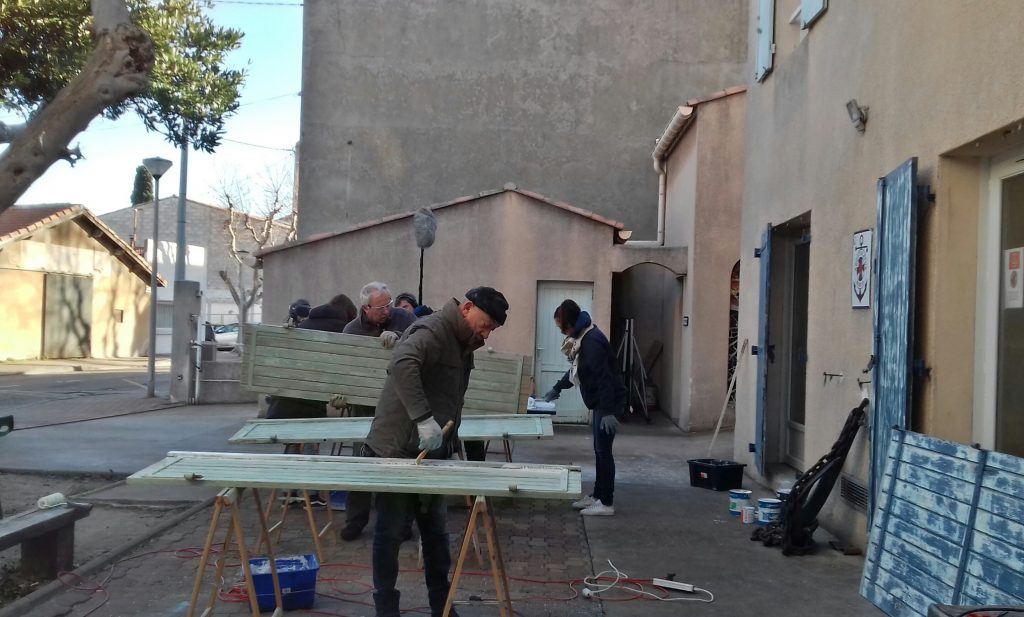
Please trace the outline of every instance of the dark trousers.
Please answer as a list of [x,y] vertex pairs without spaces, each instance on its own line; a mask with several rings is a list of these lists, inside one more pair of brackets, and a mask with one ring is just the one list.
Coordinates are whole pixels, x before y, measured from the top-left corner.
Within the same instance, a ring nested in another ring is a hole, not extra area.
[[[366,492],[350,491],[347,498],[346,509],[346,528],[360,531],[365,528],[369,521],[372,505],[373,493]],[[350,410],[352,417],[370,417],[374,415],[375,408],[361,405],[351,405]],[[365,453],[367,449],[362,442],[354,442],[353,447],[354,454],[362,456],[373,456],[372,451],[369,455]]]
[[592,496],[608,506],[612,506],[615,480],[615,465],[612,448],[615,435],[602,431],[600,419],[595,412],[592,422],[593,440],[596,462],[596,478]]
[[486,457],[486,448],[487,442],[483,441],[464,441],[463,444],[466,460],[473,461],[484,461]]
[[432,616],[440,616],[443,612],[450,586],[448,575],[451,567],[451,559],[446,528],[446,504],[444,496],[389,493],[377,493],[376,498],[377,517],[373,540],[372,555],[374,591],[373,595],[377,617],[400,617],[399,604],[400,592],[395,588],[399,571],[399,552],[405,531],[414,519],[420,531],[424,566],[424,574]]
[[[346,528],[363,530],[369,522],[374,494],[370,492],[366,492],[350,491],[347,498],[346,507]],[[360,448],[358,454],[361,456],[376,456],[365,444],[360,443]]]

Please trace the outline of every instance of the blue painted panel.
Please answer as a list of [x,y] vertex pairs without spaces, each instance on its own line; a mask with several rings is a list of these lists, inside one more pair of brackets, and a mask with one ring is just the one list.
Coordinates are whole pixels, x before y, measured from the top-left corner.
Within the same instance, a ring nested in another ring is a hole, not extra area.
[[765,407],[767,396],[768,349],[770,344],[769,327],[771,280],[771,259],[772,227],[769,223],[762,235],[762,242],[758,253],[760,261],[760,287],[758,319],[757,383],[755,443],[755,464],[758,472],[763,474],[765,469]]
[[916,248],[916,158],[912,158],[877,182],[877,251],[875,275],[876,280],[874,310],[874,353],[876,360],[873,379],[874,394],[871,427],[870,491],[871,507],[881,489],[882,468],[889,442],[889,434],[892,427],[906,429],[910,406],[914,289],[914,256]]
[[881,488],[872,522],[861,593],[887,614],[926,617],[929,604],[1024,604],[1024,492],[1020,472],[1024,467],[1021,460],[901,430],[890,431],[886,473],[877,485]]
[[[904,463],[927,469],[962,481],[968,484],[973,485],[977,470],[977,463],[958,458],[948,456],[936,457],[935,453],[906,443],[903,452],[901,460]],[[968,494],[964,499],[969,500]]]

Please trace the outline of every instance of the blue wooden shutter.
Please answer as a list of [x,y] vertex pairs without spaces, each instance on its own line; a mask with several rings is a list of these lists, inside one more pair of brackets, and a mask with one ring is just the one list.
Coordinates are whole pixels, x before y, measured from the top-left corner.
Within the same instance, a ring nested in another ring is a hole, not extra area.
[[827,10],[827,0],[801,0],[801,7],[800,11],[802,24],[802,29],[807,29]]
[[760,260],[760,289],[758,319],[757,376],[755,448],[755,463],[759,473],[764,473],[765,463],[765,407],[767,395],[767,375],[769,360],[769,331],[771,258],[772,227],[770,223],[763,233],[761,246],[755,254]]
[[917,158],[912,158],[877,182],[877,256],[874,313],[874,354],[876,361],[873,378],[874,394],[871,427],[871,489],[872,505],[878,494],[892,428],[906,429],[910,409],[912,389],[912,353],[917,202],[916,174]]
[[757,47],[755,71],[755,81],[762,81],[772,69],[773,65],[774,41],[774,0],[759,0],[758,4],[759,8],[757,26]]

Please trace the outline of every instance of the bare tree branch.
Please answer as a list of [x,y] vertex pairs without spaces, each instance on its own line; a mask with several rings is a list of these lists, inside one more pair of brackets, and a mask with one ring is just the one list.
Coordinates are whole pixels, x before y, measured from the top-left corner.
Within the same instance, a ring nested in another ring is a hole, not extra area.
[[23,130],[11,140],[8,149],[0,155],[0,213],[10,207],[56,160],[69,157],[68,146],[72,139],[106,108],[144,90],[154,63],[153,42],[146,32],[132,23],[124,0],[91,0],[94,19],[96,45],[82,72],[33,118]]

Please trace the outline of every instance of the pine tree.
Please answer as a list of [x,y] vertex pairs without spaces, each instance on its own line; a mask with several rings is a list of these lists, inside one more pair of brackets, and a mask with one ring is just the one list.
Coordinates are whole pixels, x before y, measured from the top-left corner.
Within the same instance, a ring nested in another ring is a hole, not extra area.
[[144,165],[136,167],[136,171],[133,188],[131,195],[131,205],[135,205],[153,200],[153,178]]

